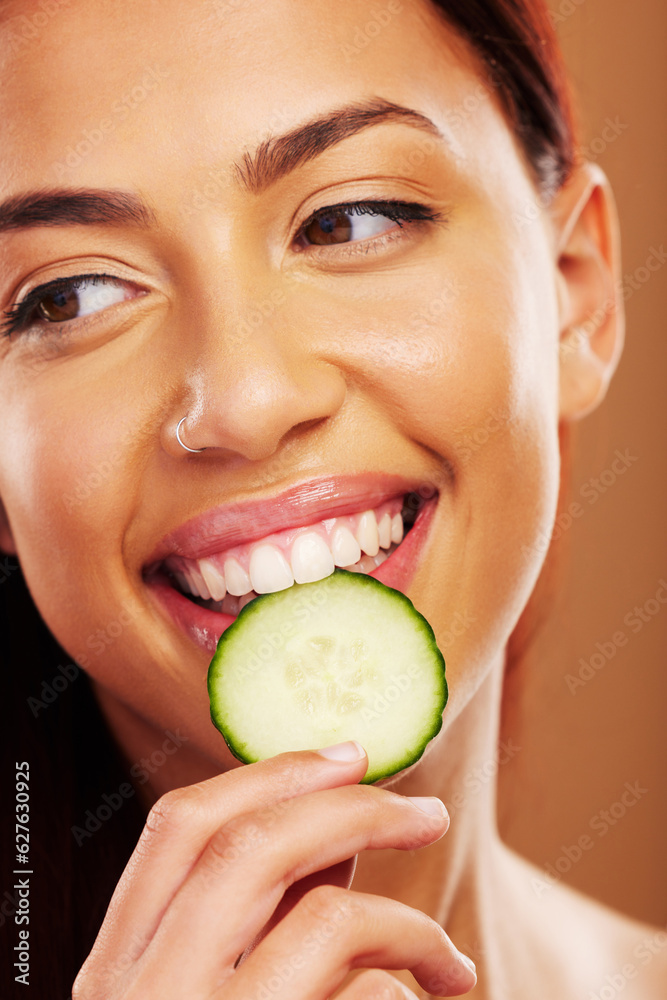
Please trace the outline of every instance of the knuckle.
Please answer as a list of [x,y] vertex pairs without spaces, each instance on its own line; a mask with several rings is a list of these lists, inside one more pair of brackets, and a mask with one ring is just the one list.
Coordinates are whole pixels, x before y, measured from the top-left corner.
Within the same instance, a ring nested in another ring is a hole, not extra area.
[[166,793],[157,800],[151,808],[147,817],[145,825],[145,833],[149,838],[161,837],[179,830],[190,827],[199,810],[197,804],[198,795],[188,788],[178,788]]
[[229,822],[211,837],[201,861],[201,870],[207,878],[224,874],[229,868],[259,851],[265,852],[271,847],[271,839],[266,829],[249,816],[242,816]]
[[270,759],[267,763],[267,769],[271,774],[272,791],[280,798],[287,798],[304,793],[310,789],[311,785],[305,779],[306,769],[302,753],[287,752]]
[[363,908],[354,895],[347,890],[328,884],[323,884],[314,887],[305,894],[299,904],[306,912],[307,916],[317,924],[352,933]]
[[356,1000],[357,997],[364,1000],[411,1000],[416,1000],[415,994],[389,973],[378,969],[371,969],[364,971],[355,978],[353,991],[350,996],[350,1000]]

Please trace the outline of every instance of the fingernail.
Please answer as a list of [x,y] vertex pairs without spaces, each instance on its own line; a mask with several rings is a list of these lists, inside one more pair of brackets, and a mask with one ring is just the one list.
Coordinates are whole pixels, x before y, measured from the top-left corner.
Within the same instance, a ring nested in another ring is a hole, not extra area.
[[407,796],[408,800],[412,802],[416,807],[426,814],[439,818],[444,818],[447,814],[446,808],[441,800],[436,797],[413,797]]
[[315,752],[329,760],[347,762],[351,762],[360,760],[365,756],[365,752],[362,746],[356,741],[348,741],[320,749]]

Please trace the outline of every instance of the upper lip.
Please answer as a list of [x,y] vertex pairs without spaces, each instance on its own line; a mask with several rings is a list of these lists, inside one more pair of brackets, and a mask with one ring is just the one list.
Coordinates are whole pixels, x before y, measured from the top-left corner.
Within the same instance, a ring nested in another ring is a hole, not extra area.
[[329,518],[374,508],[384,501],[418,490],[425,482],[424,478],[409,479],[395,475],[369,474],[331,476],[299,483],[279,494],[261,499],[246,499],[219,506],[197,515],[171,531],[161,540],[147,561],[149,568],[171,555],[179,555],[189,559],[199,559],[244,543],[252,542],[278,531],[307,525]]

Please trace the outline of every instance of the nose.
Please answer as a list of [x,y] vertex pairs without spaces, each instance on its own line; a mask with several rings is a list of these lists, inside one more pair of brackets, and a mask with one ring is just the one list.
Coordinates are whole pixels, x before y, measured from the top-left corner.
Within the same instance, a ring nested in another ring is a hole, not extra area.
[[191,449],[206,449],[208,454],[234,454],[255,462],[272,456],[282,442],[298,429],[302,431],[334,415],[341,407],[346,390],[343,372],[316,352],[314,344],[277,314],[253,329],[247,321],[242,321],[236,330],[217,330],[215,337],[207,337],[204,353],[199,356],[188,377],[189,392],[184,403],[188,413],[174,413],[174,426],[168,429],[173,453],[182,455],[186,452],[176,443],[176,427],[181,417],[187,417],[180,429],[181,440]]

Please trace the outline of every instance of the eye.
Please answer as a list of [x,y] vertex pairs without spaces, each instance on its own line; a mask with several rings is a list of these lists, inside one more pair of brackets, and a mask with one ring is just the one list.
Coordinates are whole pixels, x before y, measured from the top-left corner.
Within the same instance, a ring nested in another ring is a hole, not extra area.
[[403,222],[435,221],[439,215],[423,205],[407,202],[385,201],[348,203],[331,206],[319,210],[310,217],[300,230],[297,241],[303,246],[313,245],[322,246],[364,241],[387,232],[396,226],[402,228]]
[[316,218],[305,227],[303,234],[310,243],[316,245],[329,245],[367,239],[385,231],[395,224],[386,217],[381,215],[373,216],[368,215],[355,218],[352,212],[337,209]]
[[126,282],[109,275],[92,274],[56,279],[32,290],[18,303],[5,313],[6,321],[3,325],[3,333],[8,335],[31,327],[63,323],[86,317],[132,297],[137,293],[131,291]]
[[76,285],[73,284],[63,290],[54,291],[43,297],[40,301],[35,312],[38,317],[53,322],[61,322],[85,316],[101,310],[125,298],[124,288],[106,283],[102,284],[92,280],[88,280]]

